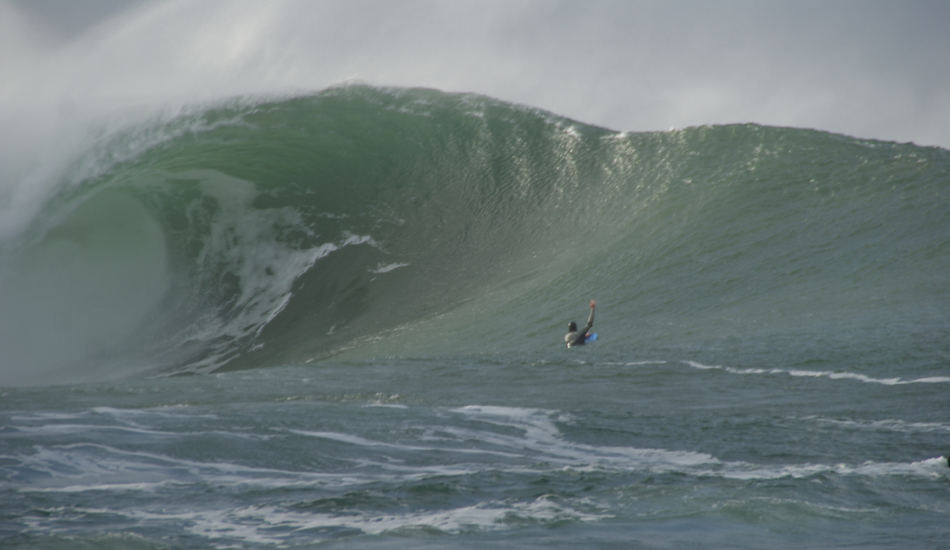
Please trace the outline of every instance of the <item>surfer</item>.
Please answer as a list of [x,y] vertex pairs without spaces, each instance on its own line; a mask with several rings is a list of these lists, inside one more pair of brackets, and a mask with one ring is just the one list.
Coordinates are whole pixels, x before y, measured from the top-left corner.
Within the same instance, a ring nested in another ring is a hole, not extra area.
[[594,311],[596,303],[593,299],[590,302],[590,314],[587,322],[585,326],[582,330],[578,330],[576,323],[573,321],[569,323],[569,332],[564,338],[568,348],[578,345],[584,345],[589,335],[589,330],[593,327]]

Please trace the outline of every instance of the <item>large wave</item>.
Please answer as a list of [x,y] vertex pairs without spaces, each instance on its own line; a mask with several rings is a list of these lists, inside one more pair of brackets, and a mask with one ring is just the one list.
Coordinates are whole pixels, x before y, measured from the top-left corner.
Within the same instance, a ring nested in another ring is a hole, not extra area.
[[556,344],[569,315],[582,315],[586,299],[598,296],[615,342],[667,344],[767,335],[775,338],[862,333],[862,343],[889,336],[945,355],[931,340],[948,326],[950,254],[950,153],[941,149],[854,139],[815,131],[744,125],[704,127],[661,133],[619,133],[479,96],[352,85],[289,98],[239,99],[165,116],[103,135],[55,181],[44,206],[10,234],[0,249],[0,312],[3,383],[51,382],[150,373],[202,372],[303,362],[338,354],[395,354],[539,350]]

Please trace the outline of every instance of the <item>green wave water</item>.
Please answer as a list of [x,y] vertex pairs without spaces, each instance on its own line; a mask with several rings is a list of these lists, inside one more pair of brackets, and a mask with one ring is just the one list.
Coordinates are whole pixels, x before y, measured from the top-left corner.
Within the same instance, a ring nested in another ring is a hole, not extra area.
[[426,90],[344,86],[309,95],[267,100],[239,100],[184,112],[103,137],[77,164],[39,216],[4,248],[2,287],[4,382],[31,383],[250,368],[309,362],[332,356],[355,357],[540,352],[558,344],[569,315],[582,315],[587,298],[599,299],[604,352],[624,356],[645,346],[721,349],[734,363],[753,362],[778,349],[787,368],[844,357],[879,366],[900,364],[908,377],[944,368],[950,355],[945,336],[950,328],[950,153],[942,149],[861,140],[816,131],[744,125],[704,127],[659,133],[619,133],[483,97]]

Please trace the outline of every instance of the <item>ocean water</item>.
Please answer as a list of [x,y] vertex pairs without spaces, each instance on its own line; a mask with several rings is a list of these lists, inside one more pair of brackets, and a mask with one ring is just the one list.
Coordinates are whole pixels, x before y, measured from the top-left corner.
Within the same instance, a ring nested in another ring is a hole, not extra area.
[[[240,98],[108,125],[35,181],[35,208],[5,209],[0,247],[0,545],[4,548],[950,548],[950,151],[858,139],[818,131],[746,125],[700,127],[660,133],[620,133],[475,95],[351,85],[287,97]],[[596,343],[567,351],[562,340],[568,321],[584,321],[589,299],[597,299]]]

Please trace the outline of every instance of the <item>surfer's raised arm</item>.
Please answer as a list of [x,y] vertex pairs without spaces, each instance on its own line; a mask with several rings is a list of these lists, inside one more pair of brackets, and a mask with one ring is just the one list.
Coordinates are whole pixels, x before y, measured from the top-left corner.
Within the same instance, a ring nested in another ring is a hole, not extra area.
[[593,325],[594,319],[594,311],[596,304],[595,300],[590,300],[590,312],[588,320],[582,333],[585,335],[585,341],[589,332]]

